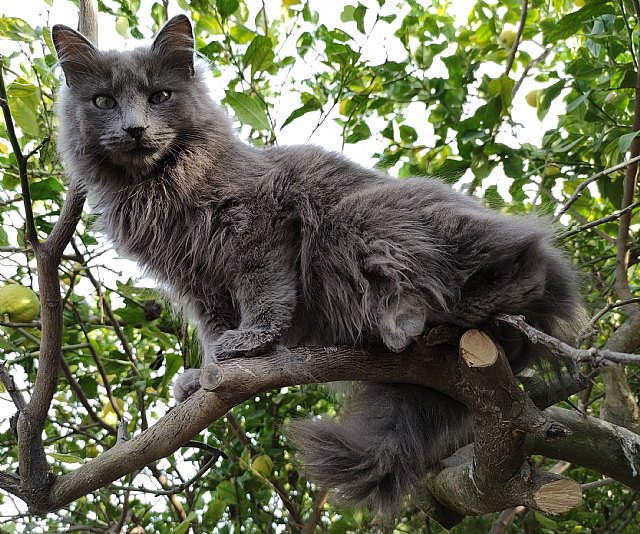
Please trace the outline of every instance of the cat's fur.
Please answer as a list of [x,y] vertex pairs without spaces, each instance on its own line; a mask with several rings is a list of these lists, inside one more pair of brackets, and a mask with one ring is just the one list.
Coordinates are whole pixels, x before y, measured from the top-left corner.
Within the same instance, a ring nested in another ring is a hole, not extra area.
[[[397,352],[403,349],[431,323],[486,327],[508,344],[513,365],[521,366],[531,346],[510,331],[490,325],[491,316],[499,312],[525,315],[529,322],[561,338],[579,316],[580,304],[571,268],[559,252],[549,245],[550,231],[535,218],[506,217],[432,179],[395,180],[312,145],[256,149],[237,140],[226,114],[211,101],[201,72],[194,67],[192,30],[187,18],[179,15],[167,23],[151,47],[125,52],[100,52],[70,27],[54,26],[53,39],[66,78],[59,99],[59,149],[71,179],[85,187],[102,228],[121,253],[147,268],[197,326],[206,361],[261,353],[277,342],[288,345],[333,344],[383,345]],[[361,385],[359,396],[346,410],[340,422],[321,418],[296,427],[293,432],[310,475],[321,485],[335,489],[351,502],[368,502],[388,510],[427,470],[471,436],[465,408],[438,393],[412,385]],[[181,401],[198,388],[198,370],[189,370],[175,385],[175,396]],[[97,94],[116,99],[113,109],[99,109],[95,102]],[[172,91],[167,101],[153,104],[149,99],[163,90]]]

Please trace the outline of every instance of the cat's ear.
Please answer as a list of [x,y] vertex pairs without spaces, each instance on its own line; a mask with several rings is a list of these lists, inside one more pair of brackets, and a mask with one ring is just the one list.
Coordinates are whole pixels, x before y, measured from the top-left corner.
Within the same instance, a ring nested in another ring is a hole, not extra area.
[[65,75],[66,84],[70,86],[92,72],[93,72],[96,59],[100,53],[82,34],[64,25],[54,25],[52,29],[52,39],[62,68]]
[[188,18],[184,15],[177,15],[168,21],[158,34],[152,46],[152,51],[159,53],[170,60],[171,65],[179,68],[183,68],[189,72],[191,76],[195,76],[194,59],[194,40],[192,27]]

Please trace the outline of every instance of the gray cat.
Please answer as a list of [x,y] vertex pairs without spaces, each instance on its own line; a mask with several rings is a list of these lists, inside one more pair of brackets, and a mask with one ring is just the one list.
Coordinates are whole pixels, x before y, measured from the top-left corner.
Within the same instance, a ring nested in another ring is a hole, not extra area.
[[[549,245],[550,231],[538,219],[501,216],[433,179],[396,180],[313,145],[256,149],[238,140],[225,113],[211,101],[201,70],[194,65],[194,41],[188,17],[178,16],[169,21],[150,46],[126,52],[101,52],[68,26],[53,26],[53,39],[66,80],[59,99],[59,148],[70,179],[85,187],[103,230],[122,254],[137,261],[154,276],[197,327],[206,362],[263,354],[277,342],[288,346],[350,344],[402,351],[431,323],[486,328],[505,343],[514,368],[525,364],[532,347],[512,331],[495,327],[490,320],[495,313],[523,314],[531,324],[565,339],[581,312],[573,271],[559,252]],[[404,493],[441,459],[471,437],[467,409],[433,390],[403,384],[364,385],[340,421],[321,419],[298,424],[292,432],[311,477],[322,486],[335,489],[349,502],[366,502],[386,511],[394,508]],[[177,381],[173,392],[179,402],[199,388],[199,370],[187,370]]]

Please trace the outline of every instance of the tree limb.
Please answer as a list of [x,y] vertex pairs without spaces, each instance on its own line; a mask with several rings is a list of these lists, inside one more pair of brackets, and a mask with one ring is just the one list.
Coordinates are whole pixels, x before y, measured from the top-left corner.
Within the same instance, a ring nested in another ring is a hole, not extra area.
[[[156,460],[168,456],[217,419],[223,417],[230,408],[262,392],[292,385],[348,380],[412,383],[430,386],[465,402],[479,402],[471,390],[460,391],[460,380],[464,380],[459,371],[458,348],[444,345],[430,346],[415,343],[411,349],[401,354],[385,352],[375,353],[352,347],[305,347],[289,350],[279,347],[271,353],[257,358],[231,360],[217,365],[205,366],[200,377],[203,388],[172,410],[157,423],[128,441],[118,443],[111,449],[72,472],[56,479],[49,490],[35,498],[27,500],[31,510],[38,513],[54,510]],[[534,409],[524,393],[515,384],[506,388],[502,383],[497,393],[481,396],[482,410],[491,411],[489,399],[496,394],[501,395],[511,407],[515,398],[524,407],[519,414],[511,413],[512,425],[539,435],[562,435],[562,430]],[[481,367],[469,368],[468,372],[485,380],[492,372]],[[522,456],[518,453],[504,464],[511,466],[517,464]],[[483,465],[489,465],[490,461],[481,451],[478,461]],[[501,359],[504,370],[509,368]],[[487,392],[492,388],[483,386]]]
[[509,324],[525,334],[534,343],[538,343],[547,347],[555,354],[561,357],[567,357],[572,359],[577,363],[590,363],[595,366],[602,365],[610,365],[616,363],[623,363],[640,365],[640,355],[626,353],[608,349],[599,349],[594,347],[587,349],[578,349],[547,334],[527,324],[522,316],[517,316],[502,314],[498,314],[495,318],[497,321]]
[[545,411],[550,417],[572,430],[572,435],[562,440],[546,441],[532,435],[526,437],[526,448],[532,454],[538,454],[571,462],[594,470],[618,481],[636,490],[640,490],[640,435],[627,429],[599,419],[582,415],[576,412],[556,407],[549,407]]

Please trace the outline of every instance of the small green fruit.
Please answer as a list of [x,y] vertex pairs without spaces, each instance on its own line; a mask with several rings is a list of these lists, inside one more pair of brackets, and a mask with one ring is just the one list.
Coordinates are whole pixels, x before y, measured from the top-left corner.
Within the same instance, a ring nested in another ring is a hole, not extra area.
[[258,456],[253,459],[252,466],[254,470],[264,476],[267,476],[271,474],[273,469],[273,461],[270,456],[262,454]]
[[29,323],[35,321],[38,317],[40,309],[40,303],[37,294],[29,288],[16,284],[10,284],[0,287],[0,319],[8,315],[10,322],[25,323]]
[[531,90],[525,97],[526,103],[533,107],[537,107],[538,103],[537,101],[540,90]]
[[545,167],[544,174],[548,177],[555,176],[561,173],[561,167],[554,163],[550,163]]
[[517,36],[517,32],[510,30],[503,30],[499,36],[499,40],[503,43],[509,48],[512,48],[514,43]]

